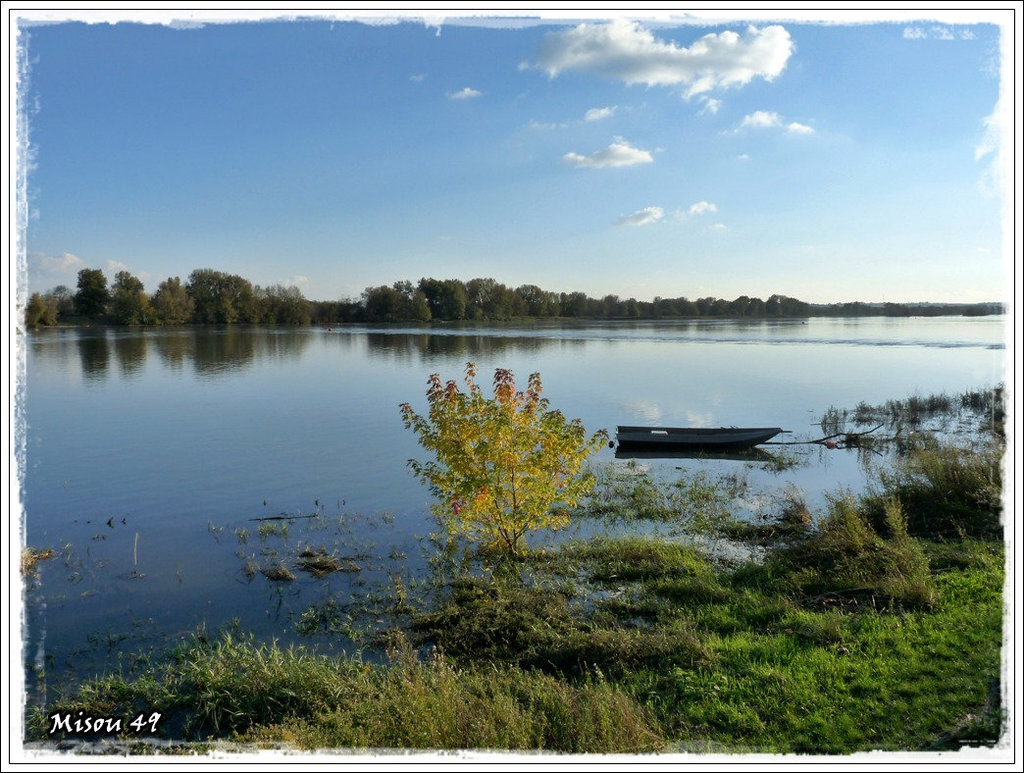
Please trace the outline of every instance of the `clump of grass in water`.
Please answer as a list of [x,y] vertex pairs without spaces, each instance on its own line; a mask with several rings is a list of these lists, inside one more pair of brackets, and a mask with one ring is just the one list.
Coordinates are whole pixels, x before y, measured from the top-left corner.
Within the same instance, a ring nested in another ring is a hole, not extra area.
[[263,567],[259,570],[266,578],[272,581],[292,581],[296,579],[296,575],[286,566],[282,563]]
[[299,552],[298,564],[300,569],[309,573],[316,577],[323,577],[341,569],[341,564],[336,557],[327,553],[326,549],[321,547],[318,551],[308,547]]
[[56,555],[55,551],[51,548],[43,549],[42,550],[30,547],[26,547],[22,549],[20,564],[20,570],[23,577],[30,578],[38,577],[38,565],[40,561],[51,559]]
[[265,540],[273,536],[278,536],[283,539],[287,538],[288,530],[288,523],[284,520],[278,521],[266,521],[260,524],[258,531],[260,538]]
[[942,394],[915,396],[900,400],[889,400],[879,405],[872,405],[862,402],[852,411],[830,407],[824,413],[820,421],[820,426],[826,435],[840,434],[846,431],[847,420],[858,426],[881,423],[898,434],[906,430],[917,430],[930,420],[948,420],[960,417],[964,410],[974,416],[978,427],[1002,436],[1005,414],[1003,386],[999,385],[994,388],[964,392],[957,396]]

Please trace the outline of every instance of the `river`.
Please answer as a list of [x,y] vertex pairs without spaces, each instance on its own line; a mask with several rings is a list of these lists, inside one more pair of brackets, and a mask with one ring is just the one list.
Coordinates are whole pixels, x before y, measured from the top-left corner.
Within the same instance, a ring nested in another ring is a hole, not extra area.
[[[328,598],[344,598],[394,571],[398,562],[414,574],[431,529],[429,492],[408,472],[407,459],[423,456],[412,433],[403,427],[398,406],[407,401],[423,411],[428,375],[460,379],[467,361],[475,362],[485,390],[495,367],[510,368],[522,382],[537,370],[551,404],[592,431],[622,424],[785,427],[790,441],[821,436],[819,421],[825,409],[994,386],[1004,380],[1006,321],[1003,317],[750,321],[691,321],[490,326],[292,328],[70,329],[30,332],[23,345],[23,375],[17,397],[21,504],[26,544],[55,551],[26,589],[25,657],[30,690],[39,700],[51,682],[116,666],[119,658],[233,624],[260,637],[299,642],[301,613]],[[744,466],[759,492],[797,487],[817,504],[831,491],[863,489],[864,469],[856,453],[794,446],[801,462],[778,472]],[[347,558],[347,571],[320,578],[299,571],[294,582],[273,582],[258,570],[322,546]],[[645,460],[667,474],[701,461]],[[595,465],[626,464],[606,448],[593,459]],[[335,640],[322,635],[312,639],[329,648]]]

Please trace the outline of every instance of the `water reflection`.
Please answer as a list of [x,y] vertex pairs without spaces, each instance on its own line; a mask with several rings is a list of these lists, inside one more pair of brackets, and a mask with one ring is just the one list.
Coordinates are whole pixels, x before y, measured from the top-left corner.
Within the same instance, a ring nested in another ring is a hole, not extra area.
[[93,381],[99,381],[105,379],[108,369],[110,357],[110,352],[106,335],[89,335],[78,338],[78,351],[82,370],[88,380]]
[[194,335],[190,333],[186,334],[173,334],[155,335],[153,339],[157,353],[162,363],[166,368],[175,372],[181,372],[184,368],[186,361],[192,358],[194,350]]
[[436,334],[432,331],[419,333],[399,332],[373,332],[363,333],[367,341],[370,358],[382,358],[407,364],[432,363],[439,360],[493,360],[510,355],[533,354],[556,348],[568,348],[578,352],[590,343],[586,338],[573,338],[565,339],[545,336],[499,335],[480,333]]
[[41,363],[67,368],[69,357],[76,353],[82,373],[90,381],[104,381],[109,374],[113,359],[121,376],[128,380],[136,379],[144,369],[154,350],[164,368],[181,373],[189,364],[198,376],[208,378],[241,373],[263,360],[299,360],[318,332],[305,329],[290,329],[225,327],[204,329],[180,329],[164,331],[139,331],[119,329],[98,329],[34,333],[30,339],[33,356]]
[[143,368],[146,359],[148,347],[148,338],[137,334],[115,335],[113,339],[113,349],[122,376],[127,379],[135,378]]
[[909,346],[930,348],[999,349],[998,325],[961,325],[953,331],[923,323],[905,330],[885,327],[877,321],[828,320],[809,325],[804,323],[696,321],[566,324],[497,327],[449,326],[426,329],[353,326],[329,331],[316,328],[286,328],[237,326],[136,330],[121,328],[35,331],[27,338],[34,356],[43,364],[67,369],[69,352],[77,352],[80,370],[88,381],[103,381],[110,373],[112,358],[122,379],[137,379],[154,351],[165,369],[179,373],[189,369],[202,379],[239,375],[261,363],[301,360],[314,342],[357,356],[393,365],[436,367],[437,362],[500,361],[513,357],[530,360],[553,354],[575,355],[600,341],[609,345],[645,343],[733,344],[856,345],[871,347]]

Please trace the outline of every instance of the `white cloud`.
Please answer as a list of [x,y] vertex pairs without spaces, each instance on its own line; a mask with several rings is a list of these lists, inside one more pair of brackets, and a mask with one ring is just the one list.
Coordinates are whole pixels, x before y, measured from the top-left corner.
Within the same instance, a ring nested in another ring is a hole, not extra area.
[[451,92],[447,94],[448,98],[459,100],[470,99],[482,96],[482,92],[468,87],[466,87],[457,92]]
[[129,267],[125,264],[119,261],[111,260],[107,260],[104,265],[106,270],[109,274],[115,274],[121,271],[129,271]]
[[807,135],[815,133],[814,129],[808,125],[795,122],[786,123],[776,111],[755,111],[754,113],[746,115],[741,122],[739,129],[751,128],[756,129],[784,128],[787,134],[802,135]]
[[999,146],[1000,126],[1000,119],[998,107],[993,113],[983,119],[984,131],[983,137],[978,145],[975,149],[975,160],[981,160],[986,156],[996,152]]
[[613,107],[594,108],[587,111],[584,117],[584,120],[589,122],[602,120],[612,116],[618,110],[617,106],[611,106]]
[[77,273],[84,268],[88,268],[86,262],[76,255],[66,252],[56,258],[43,252],[34,252],[29,257],[32,263],[41,270],[47,273]]
[[28,256],[29,270],[33,273],[37,273],[52,277],[74,276],[80,270],[88,267],[84,260],[73,254],[66,252],[57,257],[39,252],[34,252]]
[[811,127],[807,125],[795,122],[791,122],[786,129],[787,133],[792,134],[799,134],[801,135],[812,134],[816,131]]
[[284,280],[282,284],[286,287],[298,287],[307,286],[309,283],[309,278],[303,275],[294,275]]
[[737,160],[744,161],[750,160],[750,155],[746,153],[742,153],[742,154],[737,155]]
[[420,73],[422,74],[415,74],[410,77],[410,81],[414,82],[419,83],[424,81],[427,75]]
[[777,127],[782,125],[782,120],[778,113],[773,111],[757,111],[744,117],[741,124],[741,128],[753,127],[756,128],[764,128]]
[[563,156],[563,162],[577,167],[599,168],[612,167],[622,167],[645,163],[651,163],[653,159],[649,151],[636,148],[620,138],[603,150],[584,156],[571,151]]
[[530,128],[538,130],[550,130],[568,128],[568,123],[544,122],[532,121],[529,125]]
[[714,230],[726,230],[727,226],[723,223],[716,223],[710,227]]
[[622,216],[616,221],[616,225],[642,226],[652,224],[657,222],[663,218],[664,212],[661,207],[651,206],[642,209],[629,215]]
[[982,192],[988,195],[997,195],[1001,185],[1005,183],[1004,177],[1006,173],[1005,165],[1002,161],[1002,137],[1004,126],[1002,100],[1000,100],[990,115],[983,119],[984,133],[979,143],[975,149],[975,161],[989,160],[982,174],[979,183]]
[[716,205],[710,202],[704,200],[697,202],[690,206],[688,212],[692,215],[701,215],[711,213],[716,213],[718,210]]
[[702,114],[716,114],[719,110],[721,106],[721,100],[711,98],[706,96],[702,98],[703,102],[703,106],[700,112]]
[[783,26],[749,27],[743,35],[730,31],[707,34],[688,47],[656,39],[653,34],[638,23],[618,18],[606,24],[583,23],[570,30],[547,34],[536,52],[536,65],[554,77],[564,70],[577,69],[596,73],[632,84],[661,85],[684,85],[688,97],[716,89],[744,85],[758,77],[770,81],[783,71],[795,47],[788,32]]

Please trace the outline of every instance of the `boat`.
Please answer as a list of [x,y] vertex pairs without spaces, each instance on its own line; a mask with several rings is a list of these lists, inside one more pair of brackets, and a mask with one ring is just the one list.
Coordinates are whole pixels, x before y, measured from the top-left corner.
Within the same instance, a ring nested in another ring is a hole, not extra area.
[[765,442],[783,432],[782,428],[775,427],[767,428],[694,428],[627,426],[617,426],[616,438],[618,449],[683,450],[723,451],[749,448]]

